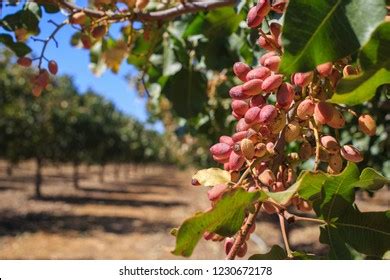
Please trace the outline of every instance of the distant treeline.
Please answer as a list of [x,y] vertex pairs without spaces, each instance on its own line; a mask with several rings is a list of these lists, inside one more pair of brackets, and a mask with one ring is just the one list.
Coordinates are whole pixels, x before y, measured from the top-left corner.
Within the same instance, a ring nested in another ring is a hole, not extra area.
[[[20,66],[13,64],[5,53],[0,53],[0,158],[6,159],[11,163],[16,163],[22,160],[33,159],[37,162],[36,183],[36,195],[41,196],[40,187],[42,179],[41,172],[42,167],[45,162],[63,163],[72,163],[75,167],[75,173],[79,164],[98,164],[103,166],[112,163],[130,163],[167,162],[171,160],[163,136],[156,132],[145,128],[143,124],[118,111],[113,104],[90,90],[84,93],[79,93],[69,76],[57,77],[49,87],[38,97],[33,96],[30,80],[33,74]],[[75,186],[77,187],[77,173],[76,175]]]

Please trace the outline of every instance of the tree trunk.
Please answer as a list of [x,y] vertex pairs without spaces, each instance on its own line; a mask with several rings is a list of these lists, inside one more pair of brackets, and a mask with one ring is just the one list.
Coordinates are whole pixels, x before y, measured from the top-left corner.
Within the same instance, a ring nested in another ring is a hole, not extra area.
[[14,165],[12,162],[8,162],[7,166],[6,171],[7,176],[11,176],[13,175],[13,171]]
[[129,172],[128,170],[129,177],[132,177],[134,172],[134,167],[133,163],[130,163],[129,166]]
[[128,178],[127,177],[127,171],[126,164],[122,164],[120,165],[120,169],[121,177],[124,179]]
[[41,191],[42,177],[42,161],[40,158],[36,158],[36,167],[35,184],[35,196],[38,198],[42,197]]
[[130,167],[129,164],[125,164],[123,169],[124,173],[124,178],[126,181],[129,180],[130,171]]
[[101,170],[99,175],[99,179],[100,183],[103,183],[104,181],[104,177],[105,165],[103,165],[105,164],[101,165]]
[[114,170],[113,170],[115,181],[118,181],[119,180],[120,166],[119,164],[114,164]]
[[79,183],[79,164],[75,162],[74,164],[73,162],[73,184],[75,189],[79,189],[80,188]]

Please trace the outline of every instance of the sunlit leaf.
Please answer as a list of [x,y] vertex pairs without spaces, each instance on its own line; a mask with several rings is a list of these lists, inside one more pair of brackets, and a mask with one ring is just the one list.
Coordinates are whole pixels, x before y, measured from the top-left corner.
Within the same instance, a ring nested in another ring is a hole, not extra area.
[[294,72],[302,72],[312,70],[319,64],[340,59],[355,52],[368,41],[370,35],[383,20],[386,13],[385,4],[383,0],[374,0],[370,1],[362,0],[319,0],[315,1],[307,0],[293,0],[289,2],[287,11],[285,15],[282,38],[284,49],[280,70],[286,74],[290,74]]
[[225,184],[231,181],[231,177],[229,172],[218,168],[208,168],[210,169],[205,169],[197,171],[195,175],[191,178],[197,181],[202,185],[207,187],[212,186],[214,186],[218,184]]
[[370,40],[362,49],[359,54],[358,62],[362,68],[362,73],[358,75],[352,75],[341,80],[337,87],[336,94],[334,94],[330,101],[341,104],[354,105],[359,104],[369,100],[374,96],[378,87],[385,84],[390,84],[390,59],[389,55],[390,43],[390,23],[386,22],[379,26],[372,35]]
[[237,189],[233,191],[225,193],[212,209],[208,211],[199,213],[188,219],[181,225],[177,234],[176,243],[176,248],[172,253],[176,255],[186,256],[187,257],[191,255],[196,245],[205,231],[214,232],[224,236],[233,236],[240,228],[244,219],[246,210],[251,206],[254,201],[260,198],[260,192],[250,193],[242,189]]

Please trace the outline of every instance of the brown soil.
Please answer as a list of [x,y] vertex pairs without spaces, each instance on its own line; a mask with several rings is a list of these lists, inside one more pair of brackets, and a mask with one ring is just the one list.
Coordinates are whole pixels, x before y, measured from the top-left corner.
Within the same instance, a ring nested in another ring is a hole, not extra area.
[[[114,177],[116,167],[108,166],[105,171],[105,183],[99,183],[100,168],[94,166],[89,168],[82,166],[80,170],[80,189],[76,190],[72,184],[72,168],[68,166],[45,166],[44,171],[44,181],[42,187],[43,198],[38,199],[34,197],[34,163],[24,162],[15,167],[11,176],[6,175],[6,162],[0,160],[0,259],[176,259],[170,252],[174,247],[175,239],[169,233],[170,229],[179,225],[187,217],[197,211],[209,208],[204,189],[190,186],[191,172],[179,170],[173,167],[153,166],[134,168],[122,168],[118,178]],[[250,253],[267,251],[272,244],[283,244],[275,218],[263,215],[259,219],[256,231],[249,242]],[[310,248],[322,253],[327,249],[318,242],[318,227],[314,226],[299,227],[294,225],[289,232],[292,248],[304,250]],[[220,259],[224,257],[221,243],[207,242],[202,240],[193,254],[192,259]],[[388,209],[390,197],[388,191],[383,190],[373,204],[363,197],[359,206],[365,210],[379,210]]]

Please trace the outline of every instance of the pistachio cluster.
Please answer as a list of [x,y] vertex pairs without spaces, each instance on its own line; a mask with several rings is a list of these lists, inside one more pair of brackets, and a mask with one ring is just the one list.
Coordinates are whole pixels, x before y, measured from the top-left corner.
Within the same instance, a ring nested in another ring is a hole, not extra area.
[[[56,61],[54,60],[49,60],[47,63],[47,69],[43,68],[40,68],[38,73],[33,77],[32,81],[31,81],[33,85],[32,90],[33,95],[36,96],[40,96],[43,90],[48,86],[50,79],[50,74],[55,75],[57,74],[58,70],[58,65]],[[18,58],[17,63],[21,66],[25,67],[29,67],[32,65],[33,59],[25,56],[23,57]]]
[[[235,183],[234,187],[241,187],[250,192],[261,189],[271,192],[279,192],[287,189],[296,181],[296,170],[299,163],[314,158],[314,172],[322,168],[331,174],[337,174],[341,172],[346,161],[359,162],[363,160],[361,152],[352,145],[341,146],[334,133],[345,126],[344,113],[350,113],[357,117],[353,110],[328,102],[339,80],[344,76],[358,74],[360,69],[348,64],[348,58],[333,62],[327,62],[317,66],[313,71],[302,73],[295,73],[289,78],[278,72],[283,50],[281,41],[282,27],[279,23],[267,21],[269,32],[265,32],[260,28],[269,13],[284,13],[288,0],[280,1],[261,0],[250,9],[247,18],[247,26],[259,30],[258,46],[266,51],[258,60],[259,64],[253,67],[241,62],[234,63],[233,72],[242,83],[230,89],[232,114],[237,120],[233,136],[221,136],[218,143],[209,148],[213,158],[231,173],[231,181]],[[291,205],[302,211],[311,211],[310,203],[294,196],[286,205],[280,205],[268,200],[261,205],[262,211],[271,214]],[[357,118],[360,131],[371,136],[376,133],[376,125],[374,119],[366,113]],[[230,186],[218,185],[209,189],[208,196],[213,205]],[[298,153],[285,154],[284,146],[296,141],[300,147]],[[213,233],[206,233],[204,237],[208,240],[220,241],[225,238]],[[225,239],[225,249],[227,256],[233,245],[235,237]],[[244,241],[238,251],[237,256],[243,257],[247,250],[247,245]],[[253,223],[246,238],[256,229]],[[248,178],[241,178],[249,174]]]

